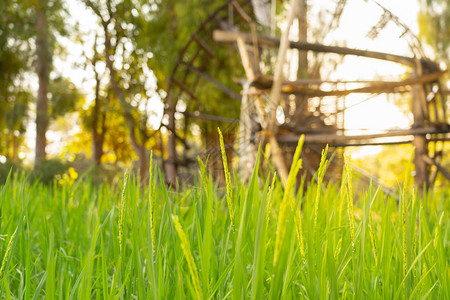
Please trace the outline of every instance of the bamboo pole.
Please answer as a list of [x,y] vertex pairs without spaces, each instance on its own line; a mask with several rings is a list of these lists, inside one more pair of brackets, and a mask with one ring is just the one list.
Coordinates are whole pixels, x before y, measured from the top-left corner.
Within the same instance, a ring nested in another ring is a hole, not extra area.
[[[295,42],[291,42],[290,47],[296,49],[317,52],[330,53],[334,53],[342,55],[352,55],[390,61],[413,67],[416,67],[416,58],[375,51],[363,50],[337,46],[330,46],[317,43],[310,43],[302,41]],[[246,42],[250,43],[252,39],[251,35],[247,33],[243,33],[219,30],[214,30],[213,37],[215,41],[232,43],[236,42],[237,37],[243,38]],[[281,38],[258,35],[257,39],[260,46],[271,47],[279,47],[281,43]],[[421,60],[421,63],[428,65],[436,65],[432,61],[426,60]]]
[[[435,81],[444,75],[448,71],[440,71],[433,73],[411,77],[400,81],[371,81],[351,82],[354,83],[359,83],[366,84],[365,86],[356,88],[348,89],[324,90],[317,88],[310,87],[310,85],[320,85],[320,81],[314,80],[312,81],[308,80],[282,81],[281,92],[286,93],[296,93],[319,97],[330,96],[345,96],[354,93],[375,93],[400,92],[409,91],[406,87],[414,85],[427,83]],[[255,78],[252,84],[256,87],[262,89],[269,89],[273,85],[274,79],[268,76],[258,75]],[[323,81],[323,83],[329,83],[336,84],[342,82]]]
[[290,0],[290,9],[288,14],[286,27],[283,31],[280,41],[274,76],[270,97],[272,109],[268,119],[268,130],[270,133],[269,141],[272,147],[272,151],[275,164],[282,179],[283,185],[287,181],[288,171],[276,138],[276,135],[278,130],[276,116],[276,112],[280,102],[281,90],[283,79],[283,68],[286,58],[286,53],[290,45],[289,34],[293,21],[297,14],[297,10],[299,6],[299,0]]
[[[314,130],[317,132],[314,134],[309,134],[305,135],[305,142],[316,143],[329,143],[344,142],[354,140],[369,140],[383,138],[396,137],[414,135],[414,136],[418,135],[423,136],[427,134],[447,133],[450,132],[450,128],[445,128],[441,129],[430,127],[426,127],[422,128],[416,128],[400,130],[391,130],[381,133],[372,134],[356,135],[352,136],[348,135],[326,134],[320,133],[320,130]],[[295,144],[300,136],[296,134],[286,134],[278,136],[278,141],[282,143],[290,143]]]

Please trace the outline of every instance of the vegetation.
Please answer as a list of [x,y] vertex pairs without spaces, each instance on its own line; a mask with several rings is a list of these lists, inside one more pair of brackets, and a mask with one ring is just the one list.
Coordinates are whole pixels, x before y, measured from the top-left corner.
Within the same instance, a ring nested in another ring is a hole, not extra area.
[[[392,188],[386,191],[373,182],[362,188],[355,179],[350,159],[346,157],[340,182],[329,182],[323,178],[331,168],[324,148],[317,171],[309,183],[301,173],[306,169],[312,174],[315,168],[304,166],[301,157],[303,138],[298,143],[286,181],[271,171],[269,152],[274,156],[277,147],[257,155],[259,159],[248,182],[232,174],[232,144],[237,142],[236,116],[240,114],[240,101],[228,101],[228,93],[239,95],[241,88],[237,82],[245,75],[236,48],[205,44],[212,29],[210,23],[201,24],[223,1],[189,0],[182,1],[112,0],[9,0],[0,2],[0,296],[5,299],[246,299],[450,299],[450,190],[448,185],[420,194],[413,188],[408,146],[383,151],[377,158],[365,158],[361,163]],[[433,46],[439,59],[448,63],[449,37],[450,20],[447,2],[423,0],[419,23],[423,40]],[[211,154],[209,161],[198,160],[199,171],[193,185],[171,189],[163,183],[174,183],[175,177],[168,176],[167,165],[191,168],[192,153]],[[184,75],[186,85],[197,86],[195,102],[186,90],[169,96],[168,81],[176,65],[181,75],[195,70],[220,82],[229,90]],[[342,8],[328,27],[318,11],[319,24],[307,23],[307,0],[302,0],[301,40],[321,41],[337,24]],[[299,58],[298,78],[320,78],[319,66],[325,65],[327,72],[335,69],[335,63],[302,54]],[[299,112],[319,113],[319,106],[309,112],[306,97],[288,98],[294,105],[284,112],[298,126],[316,127]],[[271,11],[276,14],[270,32],[275,33],[289,11],[282,1],[275,1]],[[221,25],[232,24],[252,9],[246,5],[241,12],[234,12],[225,17],[218,13],[214,19]],[[51,134],[63,133],[64,149],[53,149]],[[183,143],[184,155],[177,163],[171,153],[181,152],[176,143]],[[267,66],[275,64],[271,51],[262,54]],[[449,167],[442,145],[435,152],[443,155],[442,164]],[[217,123],[226,121],[228,125],[217,135]],[[166,166],[166,181],[157,165]],[[194,47],[185,48],[188,39],[195,40]],[[211,144],[222,151],[209,152]],[[251,131],[260,132],[260,121]],[[194,34],[200,25],[207,28]],[[405,96],[399,105],[411,100]],[[258,25],[258,32],[269,31]],[[71,8],[79,11],[71,16]]]
[[435,1],[425,0],[418,1],[421,5],[421,11],[418,17],[418,22],[420,29],[420,34],[423,40],[428,44],[432,46],[435,51],[437,57],[448,64],[450,62],[449,58],[450,46],[450,12],[449,7],[450,3],[448,1],[440,0]]
[[[92,299],[122,298],[127,299],[220,299],[224,298],[281,299],[317,298],[350,299],[450,299],[450,255],[449,190],[439,195],[429,193],[423,202],[410,186],[410,175],[394,195],[386,195],[373,184],[364,192],[353,193],[351,164],[348,159],[341,184],[300,183],[296,189],[295,178],[301,164],[299,157],[302,141],[300,141],[289,178],[283,191],[282,184],[274,178],[258,179],[258,162],[248,185],[232,179],[224,190],[216,186],[206,172],[206,162],[199,161],[201,168],[196,185],[181,192],[174,192],[161,184],[161,175],[154,166],[150,171],[150,188],[143,189],[136,178],[125,174],[122,187],[103,185],[97,189],[84,177],[73,183],[56,184],[52,187],[33,182],[23,174],[11,176],[1,190],[1,227],[3,239],[0,245],[2,261],[0,271],[0,288],[3,298]],[[323,158],[316,180],[321,183],[328,162]]]
[[[198,153],[219,144],[215,129],[224,120],[236,119],[240,112],[239,101],[224,101],[227,95],[203,78],[198,85],[189,75],[185,86],[196,86],[196,101],[190,101],[190,96],[184,92],[175,94],[179,107],[167,108],[168,80],[183,48],[209,14],[222,5],[225,1],[189,0],[183,1],[103,0],[99,1],[83,0],[11,0],[0,3],[0,114],[0,181],[4,181],[10,165],[24,167],[33,165],[35,172],[47,171],[42,166],[56,158],[69,163],[80,173],[84,170],[76,165],[96,164],[100,169],[119,169],[134,159],[139,166],[141,178],[147,178],[149,150],[153,151],[160,161],[165,160],[166,166],[174,162],[169,156],[169,139],[177,139],[175,152],[180,152],[182,143],[186,154],[179,157],[179,170]],[[204,60],[202,46],[187,47],[184,57],[194,67],[217,80],[238,95],[242,89],[235,79],[245,77],[236,48],[210,43],[209,29],[198,34],[197,38],[207,43],[215,56]],[[421,12],[418,22],[421,32],[420,38],[433,47],[439,61],[448,61],[448,1],[441,0],[433,1],[421,0]],[[302,0],[301,21],[308,23],[299,32],[299,38],[319,43],[337,28],[342,10],[331,21],[320,5],[311,10],[313,19],[308,20],[306,5],[318,5]],[[304,51],[299,60],[298,78],[320,78],[319,65],[327,72],[336,69],[336,58],[324,60],[311,54],[308,59]],[[270,34],[279,33],[287,13],[286,1],[275,1],[275,22],[271,25]],[[297,126],[309,126],[309,119],[301,117],[304,109],[285,109],[284,116]],[[237,123],[229,123],[223,133],[226,144],[237,143]],[[170,135],[168,113],[177,110],[176,135]],[[266,52],[263,61],[269,70],[274,63],[271,58],[276,53]],[[43,178],[57,177],[58,171],[38,174]],[[257,19],[252,7],[243,5],[246,13]],[[269,29],[258,25],[257,32],[268,34]],[[208,115],[223,118],[220,122],[206,119]],[[187,65],[182,64],[178,72],[187,74]],[[297,96],[295,107],[299,108],[304,100]],[[59,144],[52,135],[63,135]],[[211,160],[209,166],[213,170],[216,164]],[[200,112],[205,118],[192,117]],[[390,161],[397,162],[399,158],[394,155]],[[444,159],[442,164],[447,167],[450,163]],[[228,147],[227,154],[230,159],[232,152]],[[403,96],[404,101],[409,102],[409,96]],[[396,183],[391,177],[387,182]],[[194,57],[203,57],[196,62]]]

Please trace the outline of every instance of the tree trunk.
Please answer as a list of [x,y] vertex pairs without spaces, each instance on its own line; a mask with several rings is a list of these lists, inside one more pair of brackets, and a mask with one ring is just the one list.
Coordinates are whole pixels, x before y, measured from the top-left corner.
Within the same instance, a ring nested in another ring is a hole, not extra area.
[[143,184],[147,182],[148,178],[148,172],[149,168],[148,164],[148,160],[145,146],[143,145],[142,144],[139,148],[138,155],[139,160],[138,161],[138,166],[140,178],[140,182]]
[[106,64],[110,74],[110,82],[113,90],[118,99],[120,104],[123,108],[125,120],[130,133],[130,138],[134,152],[135,151],[139,158],[140,180],[143,185],[145,181],[148,173],[145,145],[148,138],[141,128],[141,136],[139,142],[135,131],[139,129],[131,112],[131,106],[126,102],[124,91],[119,85],[116,79],[116,70],[113,64],[113,57],[111,52],[112,48],[111,41],[111,36],[108,29],[109,21],[102,20],[105,37],[105,48]]
[[[92,144],[92,157],[97,166],[100,166],[103,153],[103,146],[105,130],[105,125],[104,127],[105,119],[105,113],[102,113],[102,102],[100,96],[100,80],[99,75],[95,69],[96,65],[96,60],[97,52],[94,56],[93,66],[95,77],[96,82],[95,91],[95,97],[93,111],[93,125],[92,133],[93,137]],[[99,125],[101,121],[101,126]],[[100,121],[101,115],[102,117]]]
[[93,128],[93,141],[92,154],[92,158],[98,167],[99,166],[100,166],[102,157],[104,152],[103,149],[104,136],[104,132],[103,128],[99,128],[101,132],[98,132],[98,124],[95,124],[96,123],[98,123],[98,118],[99,116],[98,115],[93,117],[96,119],[94,122],[95,126],[97,126]]
[[176,147],[175,134],[171,131],[175,129],[175,118],[174,109],[172,110],[168,110],[168,127],[169,131],[168,134],[167,149],[168,155],[166,165],[165,163],[166,183],[169,185],[175,186],[177,173],[176,162],[177,155],[176,154]]
[[46,155],[46,133],[48,126],[48,95],[49,71],[50,53],[48,47],[48,28],[46,12],[47,2],[46,0],[40,0],[36,9],[36,25],[35,23],[37,34],[36,44],[37,64],[37,72],[39,83],[36,108],[36,133],[35,156],[35,165],[41,159],[45,159]]
[[13,131],[12,138],[13,147],[12,160],[13,162],[18,163],[19,161],[19,157],[18,153],[19,149],[19,138]]
[[11,152],[10,154],[11,145],[10,147],[11,141],[11,134],[9,133],[5,136],[6,139],[5,140],[6,148],[5,146],[6,152],[5,150],[6,156],[6,157],[9,161],[11,158]]

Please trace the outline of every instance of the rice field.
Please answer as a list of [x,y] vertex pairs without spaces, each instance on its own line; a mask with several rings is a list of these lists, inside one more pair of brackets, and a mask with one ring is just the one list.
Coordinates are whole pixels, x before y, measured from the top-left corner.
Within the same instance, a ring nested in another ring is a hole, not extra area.
[[246,185],[230,174],[226,165],[226,187],[219,187],[205,171],[205,162],[199,161],[201,171],[194,186],[176,192],[162,185],[162,174],[152,166],[149,186],[141,189],[136,178],[125,173],[120,186],[103,185],[95,188],[87,179],[80,178],[73,184],[57,184],[46,186],[30,181],[24,174],[10,177],[0,189],[1,210],[0,231],[0,292],[3,299],[294,299],[450,299],[450,203],[450,189],[439,194],[430,193],[422,200],[413,189],[410,176],[405,177],[394,195],[388,195],[372,184],[365,191],[353,190],[351,165],[348,158],[340,184],[323,183],[327,165],[324,152],[317,178],[310,183],[295,181],[301,166],[300,152],[303,141],[299,141],[289,177],[284,183],[274,176],[258,178],[258,163],[251,179]]

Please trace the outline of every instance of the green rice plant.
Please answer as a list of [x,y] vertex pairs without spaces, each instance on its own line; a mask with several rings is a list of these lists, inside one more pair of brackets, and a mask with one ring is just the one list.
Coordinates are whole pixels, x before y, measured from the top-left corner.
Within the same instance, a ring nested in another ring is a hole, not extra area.
[[299,140],[293,159],[291,169],[289,173],[287,182],[282,201],[281,201],[276,232],[276,238],[274,254],[273,260],[273,264],[276,265],[278,261],[281,251],[282,245],[286,231],[286,225],[288,208],[293,207],[292,203],[293,195],[292,195],[296,180],[297,175],[300,169],[302,164],[302,160],[300,159],[300,155],[303,145],[304,139],[303,135]]
[[203,296],[200,284],[197,268],[192,255],[190,246],[185,233],[177,216],[172,215],[172,219],[177,233],[181,243],[181,247],[187,261],[189,270],[194,287],[195,292],[195,296],[199,299],[203,299]]
[[125,173],[123,184],[122,194],[121,195],[119,207],[119,220],[118,227],[119,241],[119,245],[120,253],[122,253],[123,245],[124,225],[124,221],[126,206],[126,198],[125,194],[128,181],[128,169]]
[[[275,174],[264,177],[256,162],[253,175],[248,183],[242,183],[235,175],[223,188],[207,173],[206,162],[199,161],[200,171],[193,185],[174,190],[165,186],[162,174],[156,166],[150,166],[149,187],[144,187],[132,176],[124,175],[123,184],[94,186],[88,178],[47,186],[31,180],[26,175],[15,173],[0,188],[0,296],[7,299],[231,299],[450,299],[450,202],[450,189],[431,190],[423,196],[413,189],[410,171],[393,194],[387,194],[371,183],[366,189],[359,189],[348,157],[340,182],[312,181],[308,184],[295,182],[301,169],[300,141],[285,188]],[[227,194],[232,194],[232,202],[228,201]]]
[[376,241],[374,225],[373,224],[373,213],[370,213],[369,218],[369,232],[372,246],[375,263],[376,266],[378,263],[378,253]]
[[314,210],[314,228],[316,231],[317,225],[318,212],[320,197],[320,192],[327,165],[328,160],[326,159],[328,151],[328,144],[325,149],[322,152],[321,159],[318,171],[316,195],[315,199]]
[[352,244],[354,247],[355,240],[356,228],[354,216],[353,199],[353,195],[352,174],[352,170],[351,166],[350,159],[347,155],[345,158],[345,168],[346,172],[347,188],[344,192],[346,196],[347,202],[347,213],[349,221],[350,233]]
[[156,236],[155,212],[155,208],[156,204],[155,199],[155,186],[153,170],[153,152],[151,152],[150,157],[149,179],[148,198],[149,199],[148,206],[148,211],[151,239],[151,244],[152,254],[154,254],[156,250],[155,246]]
[[231,181],[231,177],[230,173],[228,169],[228,165],[226,153],[222,133],[218,127],[218,131],[220,139],[220,145],[222,157],[222,160],[224,171],[226,182],[226,197],[229,210],[230,217],[231,219],[231,223],[234,224],[234,208],[232,192]]
[[0,269],[0,279],[3,279],[5,270],[7,265],[10,260],[11,251],[13,247],[13,242],[14,244],[16,234],[17,232],[17,227],[16,229],[10,238],[5,252],[3,257],[2,262]]

